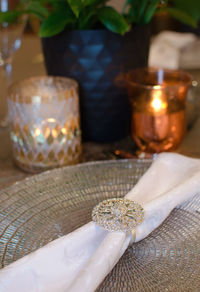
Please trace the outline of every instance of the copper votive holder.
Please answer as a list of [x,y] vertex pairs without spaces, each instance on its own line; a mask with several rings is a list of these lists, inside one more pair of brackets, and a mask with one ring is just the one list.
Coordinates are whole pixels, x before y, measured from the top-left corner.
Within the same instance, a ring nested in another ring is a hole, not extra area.
[[128,87],[128,92],[132,107],[132,122],[131,133],[132,137],[140,149],[146,152],[157,153],[165,151],[170,151],[176,149],[181,142],[186,131],[185,105],[188,88],[191,84],[191,76],[187,73],[183,71],[166,70],[153,68],[143,68],[131,71],[126,76],[126,80]]
[[13,153],[13,158],[16,164],[23,170],[34,173],[53,168],[78,163],[81,155],[81,136],[80,125],[79,106],[78,85],[76,81],[72,79],[61,77],[41,76],[43,77],[33,77],[12,85],[9,90],[8,103],[10,127],[10,131]]

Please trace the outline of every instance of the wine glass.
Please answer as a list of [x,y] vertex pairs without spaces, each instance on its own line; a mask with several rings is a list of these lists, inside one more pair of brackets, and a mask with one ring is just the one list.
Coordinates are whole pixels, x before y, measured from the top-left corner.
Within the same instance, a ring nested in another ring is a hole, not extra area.
[[[12,72],[12,62],[14,54],[19,48],[21,44],[21,39],[22,35],[26,22],[26,16],[22,16],[17,18],[14,22],[0,22],[0,82],[1,86],[0,95],[0,128],[6,127],[8,123],[7,118],[7,87],[11,84]],[[16,8],[20,1],[16,0],[0,0],[0,12],[6,12],[12,10]]]

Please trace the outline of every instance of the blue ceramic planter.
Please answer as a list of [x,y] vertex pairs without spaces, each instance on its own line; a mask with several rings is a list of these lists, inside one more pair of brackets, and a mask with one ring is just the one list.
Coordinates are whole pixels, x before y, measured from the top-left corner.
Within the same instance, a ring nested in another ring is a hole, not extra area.
[[82,131],[84,140],[99,142],[110,142],[118,140],[128,135],[130,126],[130,108],[126,89],[118,87],[115,83],[115,79],[120,72],[124,73],[136,67],[143,67],[147,65],[150,35],[148,26],[139,26],[123,36],[116,34],[106,30],[93,30],[64,32],[54,37],[42,39],[43,49],[47,71],[49,75],[65,76],[73,78],[79,82],[80,88],[80,106]]

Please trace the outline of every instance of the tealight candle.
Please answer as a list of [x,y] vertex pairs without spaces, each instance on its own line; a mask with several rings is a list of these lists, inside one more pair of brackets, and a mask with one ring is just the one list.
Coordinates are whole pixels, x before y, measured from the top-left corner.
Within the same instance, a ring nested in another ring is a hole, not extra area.
[[159,113],[157,114],[166,113],[167,106],[167,102],[166,99],[164,99],[162,95],[162,91],[160,90],[156,90],[152,91],[152,100],[150,102],[150,111],[152,111],[154,113]]
[[36,172],[60,166],[73,164],[79,161],[81,150],[81,136],[79,118],[78,84],[75,80],[58,77],[37,77],[28,79],[14,85],[10,87],[8,101],[10,124],[10,131],[13,150],[13,154],[14,160],[18,166],[27,171]]
[[185,133],[186,126],[185,119],[185,103],[187,91],[191,82],[190,76],[186,73],[181,71],[165,70],[159,70],[150,68],[148,69],[137,69],[127,74],[127,78],[129,95],[132,106],[132,131],[131,133],[134,140],[141,150],[148,152],[159,152],[173,150],[180,144]]

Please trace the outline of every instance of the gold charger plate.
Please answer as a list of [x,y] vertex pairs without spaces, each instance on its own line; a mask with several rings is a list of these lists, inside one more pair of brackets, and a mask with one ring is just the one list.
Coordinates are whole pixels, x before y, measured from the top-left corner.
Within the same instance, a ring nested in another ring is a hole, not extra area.
[[[68,233],[91,220],[91,210],[96,204],[104,199],[114,197],[123,197],[134,185],[149,166],[150,161],[134,160],[121,160],[89,163],[81,164],[76,166],[57,169],[37,175],[16,184],[0,192],[0,261],[1,267],[5,266],[56,238]],[[192,201],[174,210],[164,223],[147,238],[129,248],[112,271],[100,286],[97,291],[127,292],[132,291],[171,291],[175,292],[186,291],[200,291],[200,199],[197,195]]]

